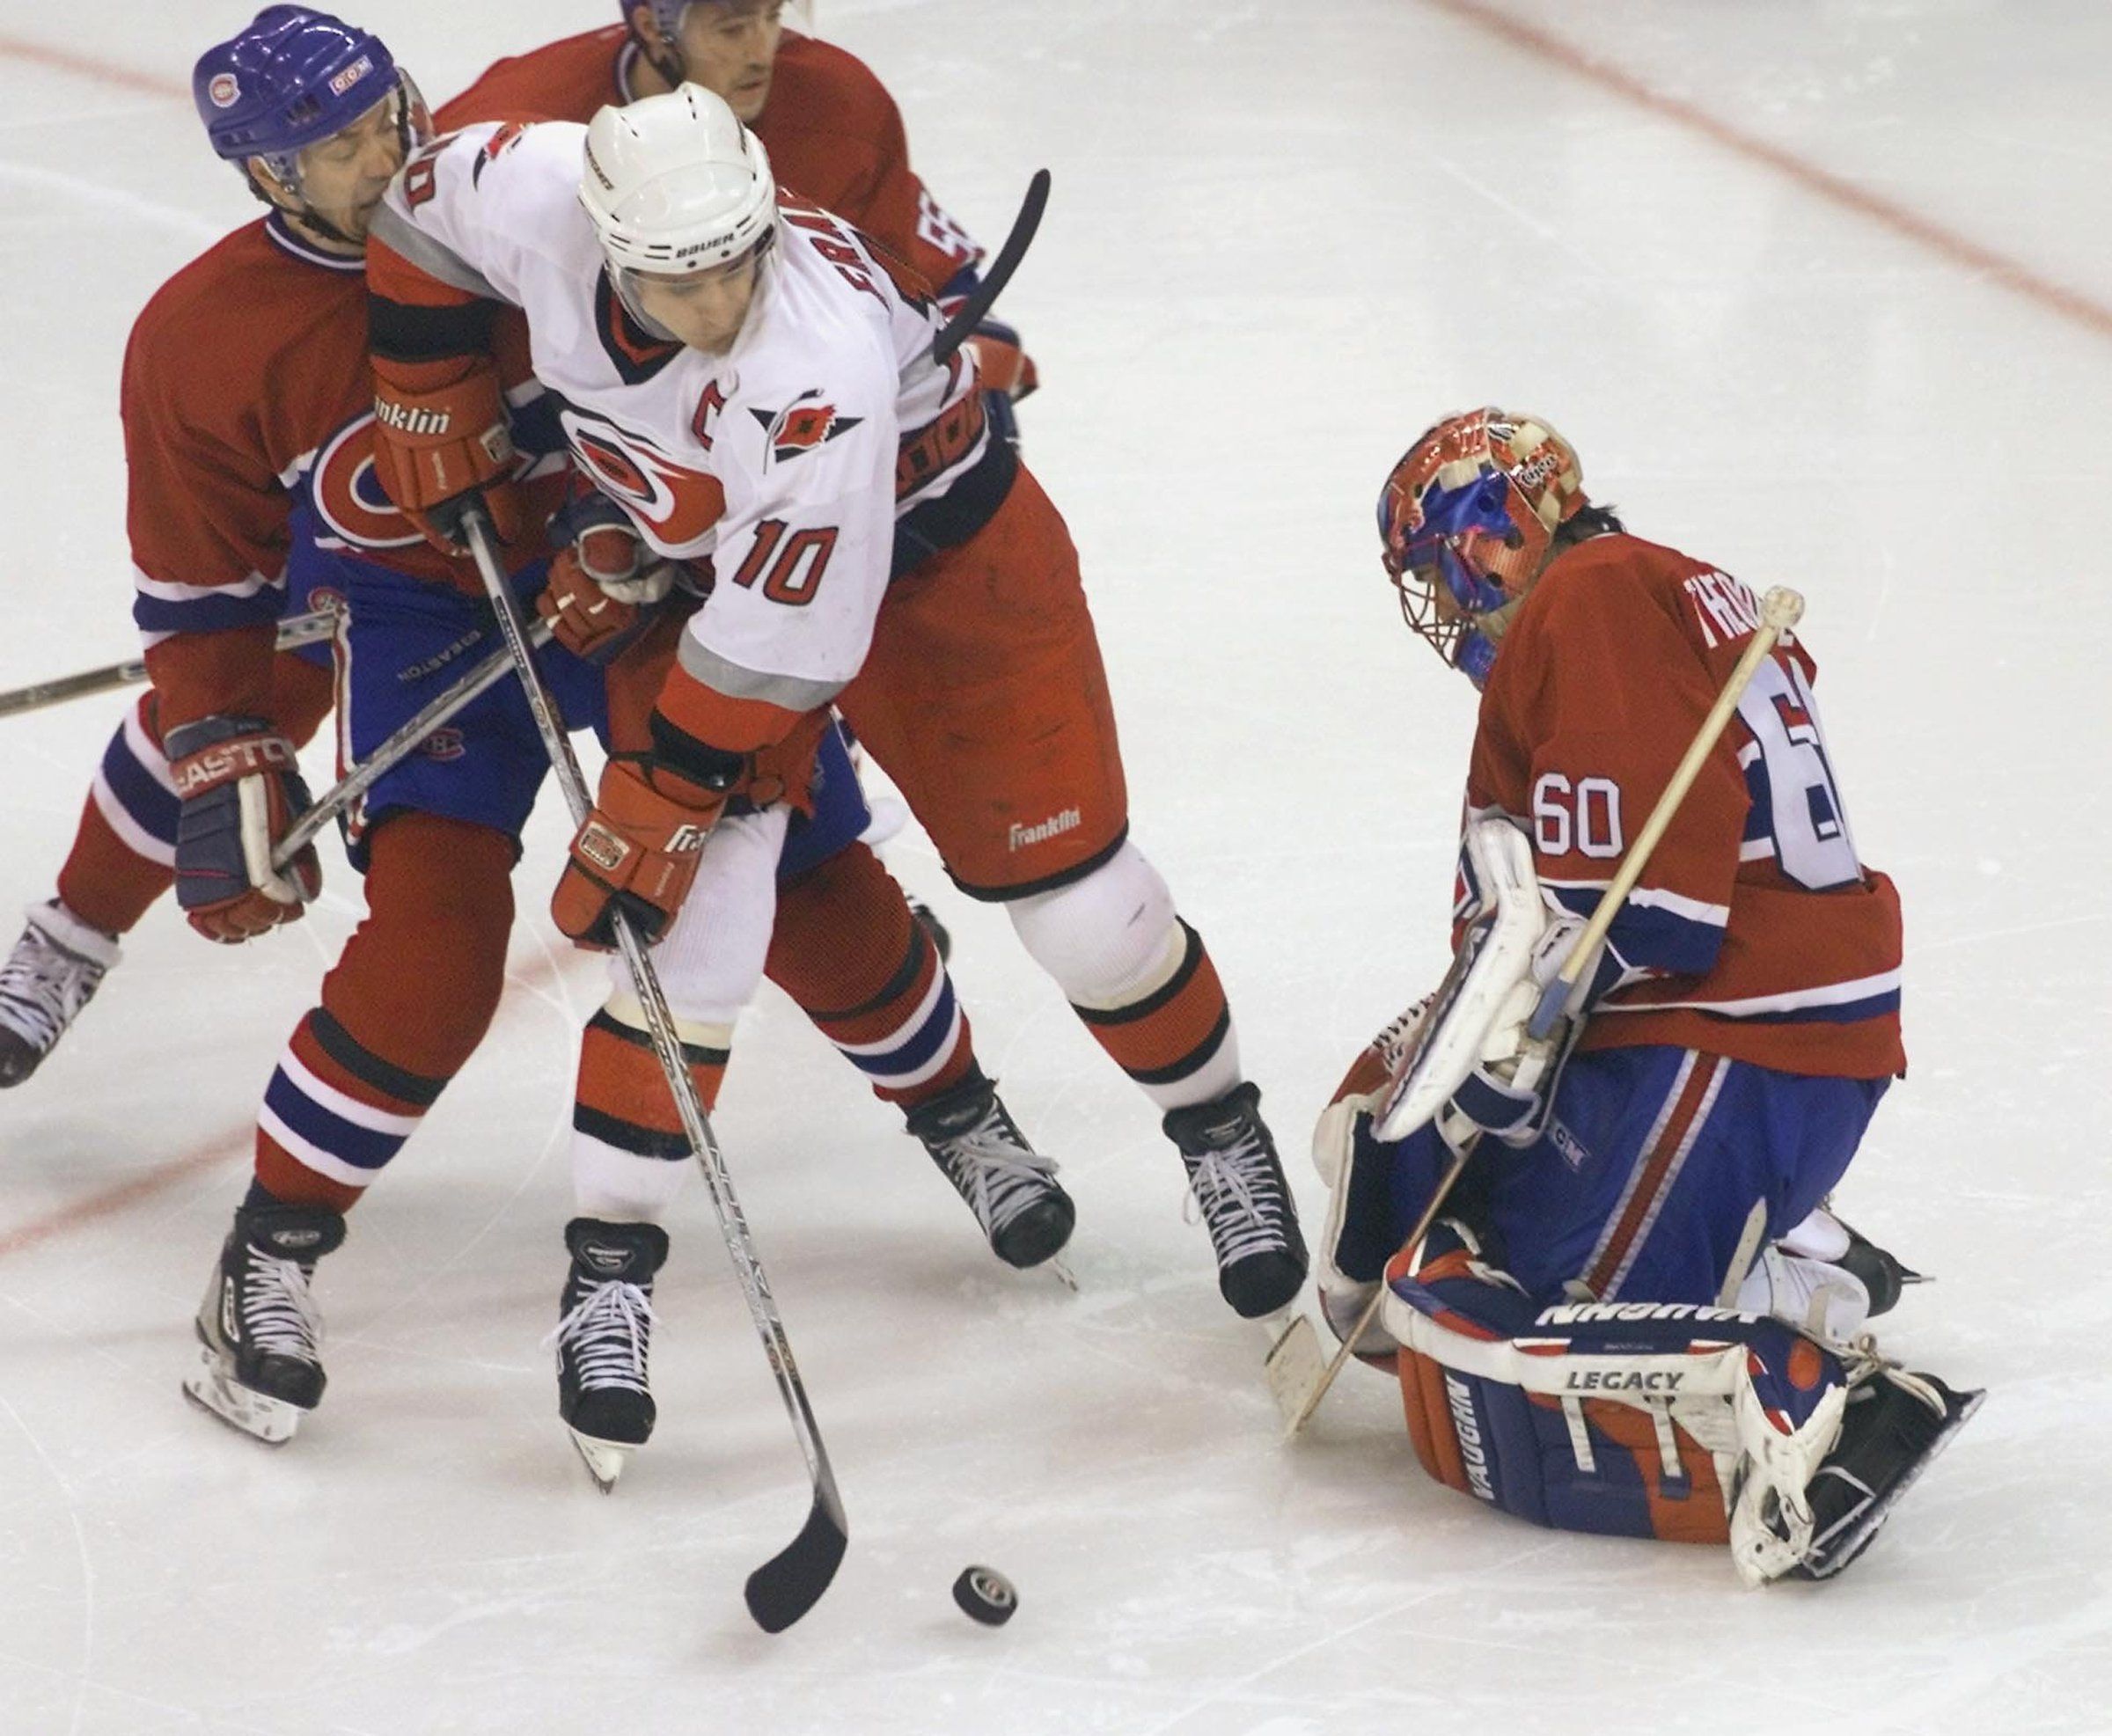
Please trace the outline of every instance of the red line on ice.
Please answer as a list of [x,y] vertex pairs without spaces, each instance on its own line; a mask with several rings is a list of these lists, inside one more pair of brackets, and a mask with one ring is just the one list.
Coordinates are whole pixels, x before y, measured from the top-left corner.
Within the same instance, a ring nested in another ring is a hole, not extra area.
[[224,1136],[186,1154],[160,1163],[122,1183],[92,1194],[0,1234],[0,1259],[16,1254],[77,1227],[115,1214],[200,1172],[248,1156],[252,1137],[246,1126],[240,1133]]
[[1552,34],[1506,14],[1486,0],[1424,0],[1424,4],[1496,34],[1514,46],[1595,84],[1604,91],[1704,136],[1733,153],[1775,170],[1800,187],[1910,239],[2101,337],[2112,337],[2112,308],[2039,275],[2020,262],[1903,205],[1857,185],[1781,147],[1735,128],[1705,110],[1667,94]]
[[147,95],[180,100],[189,99],[188,85],[68,51],[11,36],[0,35],[0,58],[32,64]]

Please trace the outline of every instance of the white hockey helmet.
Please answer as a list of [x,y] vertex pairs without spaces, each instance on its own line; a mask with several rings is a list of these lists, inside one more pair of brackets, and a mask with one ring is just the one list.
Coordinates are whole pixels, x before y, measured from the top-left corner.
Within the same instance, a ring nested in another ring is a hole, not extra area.
[[588,126],[579,192],[611,266],[618,271],[678,275],[724,264],[759,248],[774,237],[777,222],[775,187],[766,151],[721,97],[687,82],[671,92],[598,110]]

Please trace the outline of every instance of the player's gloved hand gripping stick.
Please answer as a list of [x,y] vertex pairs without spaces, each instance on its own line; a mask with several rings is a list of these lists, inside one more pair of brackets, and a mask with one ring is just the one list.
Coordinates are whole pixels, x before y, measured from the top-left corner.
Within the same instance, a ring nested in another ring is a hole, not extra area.
[[[1723,732],[1753,675],[1780,638],[1800,620],[1805,601],[1794,590],[1778,587],[1769,590],[1761,605],[1761,625],[1755,633],[1557,976],[1548,984],[1528,1026],[1528,1040],[1513,1083],[1529,1091],[1553,1057],[1564,1014],[1577,985]],[[1296,1315],[1268,1352],[1268,1381],[1292,1437],[1304,1427],[1376,1316],[1387,1286],[1382,1282],[1331,1359],[1322,1364],[1316,1335],[1307,1315]],[[1458,993],[1467,960],[1463,950],[1406,1054],[1378,1124],[1382,1138],[1404,1138],[1422,1118],[1405,1100],[1431,1039],[1441,1028],[1448,994]],[[1479,1140],[1480,1129],[1473,1127],[1454,1143],[1454,1154],[1430,1202],[1397,1253],[1411,1249],[1423,1240]]]
[[[774,1300],[709,1120],[696,1091],[670,1008],[649,953],[627,916],[618,907],[611,912],[612,926],[687,1137],[707,1183],[726,1246],[810,1471],[814,1498],[809,1518],[796,1541],[750,1575],[744,1592],[750,1613],[766,1631],[778,1632],[804,1615],[830,1585],[847,1546],[847,1524],[835,1480]],[[492,524],[480,505],[471,504],[459,521],[575,824],[583,824],[593,806],[562,718],[532,661],[529,630],[502,564]]]

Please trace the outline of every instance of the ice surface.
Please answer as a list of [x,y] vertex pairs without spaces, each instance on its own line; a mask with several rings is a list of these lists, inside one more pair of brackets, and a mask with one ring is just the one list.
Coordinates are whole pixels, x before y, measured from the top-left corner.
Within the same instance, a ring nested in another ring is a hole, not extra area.
[[[1489,399],[1549,415],[1639,531],[1810,597],[1808,633],[1859,842],[1906,897],[1913,1063],[1843,1193],[1844,1210],[1942,1282],[1909,1293],[1888,1341],[1991,1402],[1846,1579],[1742,1594],[1721,1553],[1543,1535],[1423,1482],[1384,1384],[1353,1370],[1307,1441],[1280,1446],[1253,1333],[1222,1309],[1170,1149],[993,912],[955,897],[913,835],[894,861],[943,910],[986,1058],[1078,1197],[1077,1294],[999,1269],[920,1151],[774,995],[744,1029],[721,1127],[843,1484],[854,1538],[838,1586],[798,1629],[768,1640],[743,1615],[740,1581],[800,1525],[804,1479],[699,1190],[678,1212],[656,1357],[661,1432],[607,1500],[580,1475],[538,1345],[557,1300],[572,1039],[600,977],[564,955],[540,910],[563,828],[553,801],[532,829],[509,1000],[495,1031],[324,1268],[331,1393],[297,1440],[273,1453],[218,1429],[180,1400],[190,1313],[242,1181],[254,1097],[360,905],[341,860],[306,925],[236,954],[211,950],[158,910],[67,1046],[0,1110],[0,1731],[10,1736],[403,1736],[482,1731],[1337,1736],[1454,1719],[1511,1729],[2102,1732],[2112,1684],[2105,1140],[2109,580],[2112,301],[2112,18],[2096,0],[1507,1],[1515,18],[1620,68],[1627,92],[1492,32],[1468,0],[824,1],[825,30],[879,68],[906,110],[920,168],[957,216],[994,242],[1034,166],[1055,172],[1049,219],[1008,301],[1047,383],[1023,413],[1030,456],[1078,536],[1126,729],[1138,832],[1211,942],[1239,1009],[1243,1051],[1291,1154],[1353,1048],[1437,975],[1471,693],[1400,629],[1374,557],[1370,505],[1391,458],[1437,414]],[[193,55],[246,8],[182,0],[75,15],[10,0],[0,13],[0,275],[4,279],[0,688],[130,653],[116,376],[128,321],[158,281],[253,207],[203,147],[181,89]],[[46,897],[116,700],[9,721],[0,909]],[[366,0],[358,10],[441,96],[490,60],[613,14],[584,0]],[[947,1588],[971,1560],[1010,1575],[1022,1610],[1001,1631],[965,1622]],[[1768,149],[1881,201],[1852,209]],[[106,61],[130,81],[63,70],[38,48]],[[2006,282],[1976,245],[2078,300]]]

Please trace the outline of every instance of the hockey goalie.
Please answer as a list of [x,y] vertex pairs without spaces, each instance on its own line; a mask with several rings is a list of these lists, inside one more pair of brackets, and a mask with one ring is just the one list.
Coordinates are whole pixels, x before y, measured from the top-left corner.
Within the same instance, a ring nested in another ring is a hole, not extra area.
[[1584,494],[1576,453],[1544,422],[1489,408],[1439,422],[1394,468],[1379,504],[1384,560],[1411,625],[1482,691],[1454,912],[1455,964],[1441,987],[1362,1051],[1315,1131],[1315,1159],[1332,1193],[1320,1274],[1324,1313],[1340,1335],[1376,1307],[1354,1351],[1398,1379],[1415,1454],[1430,1476],[1478,1501],[1557,1529],[1727,1545],[1746,1583],[1835,1575],[1865,1548],[1897,1499],[1982,1399],[1887,1360],[1865,1328],[1912,1275],[1824,1209],[1903,1059],[1899,1016],[1901,915],[1893,883],[1858,858],[1812,694],[1815,664],[1792,637],[1758,662],[1733,714],[1595,950],[1564,973],[1588,919],[1761,620],[1752,592],[1705,563],[1638,538]]

